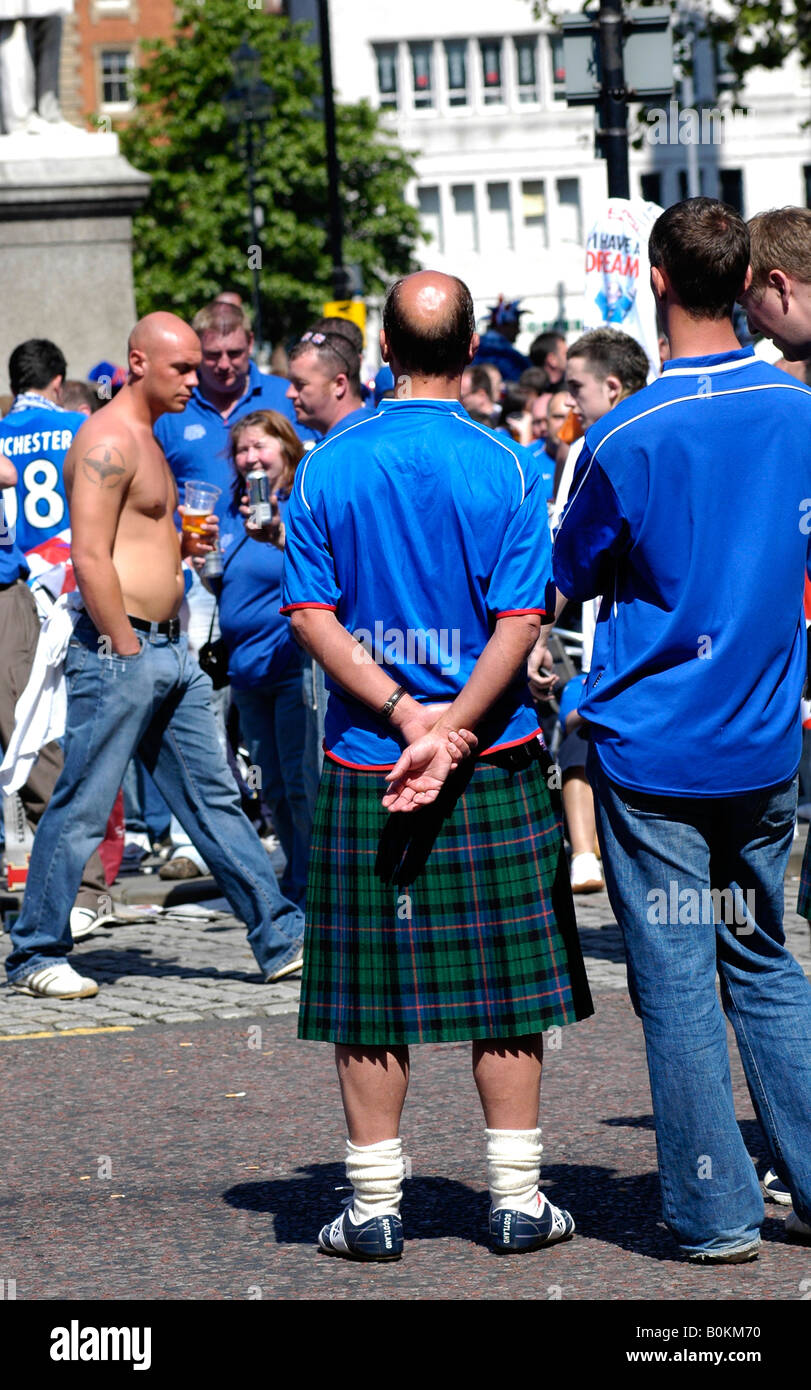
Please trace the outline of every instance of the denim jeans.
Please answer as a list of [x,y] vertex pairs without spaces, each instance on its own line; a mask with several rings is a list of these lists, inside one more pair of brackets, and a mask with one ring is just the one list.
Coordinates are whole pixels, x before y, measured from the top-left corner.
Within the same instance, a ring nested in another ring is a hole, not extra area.
[[305,900],[312,822],[318,783],[314,744],[315,711],[305,703],[301,667],[295,662],[289,672],[276,682],[247,690],[232,688],[232,697],[239,712],[241,732],[252,762],[261,769],[263,797],[270,811],[287,863],[281,882],[282,892],[302,908]]
[[[693,799],[641,795],[614,784],[603,774],[593,749],[588,760],[608,894],[625,940],[631,998],[645,1033],[665,1220],[685,1252],[728,1251],[754,1242],[765,1214],[757,1177],[735,1117],[724,1013],[734,1029],[752,1101],[765,1136],[773,1167],[790,1189],[796,1214],[811,1224],[811,985],[786,947],[782,925],[785,875],[793,833],[797,782],[732,797]],[[731,890],[713,913],[710,890]]]
[[303,674],[304,700],[315,717],[308,729],[308,747],[307,756],[310,764],[315,763],[319,779],[323,768],[324,755],[323,748],[325,732],[325,717],[328,698],[323,668],[312,658],[305,658]]
[[107,819],[131,756],[137,751],[167,802],[183,823],[239,918],[247,924],[249,943],[264,976],[296,957],[304,925],[302,912],[282,896],[266,852],[242,810],[236,786],[219,745],[211,707],[211,682],[189,654],[185,636],[174,642],[156,633],[139,633],[141,653],[126,657],[101,655],[99,636],[88,617],[80,618],[64,662],[69,697],[63,771],[36,832],[22,912],[12,931],[13,951],[5,964],[11,981],[67,956],[72,947],[69,918],[85,859],[102,838]]

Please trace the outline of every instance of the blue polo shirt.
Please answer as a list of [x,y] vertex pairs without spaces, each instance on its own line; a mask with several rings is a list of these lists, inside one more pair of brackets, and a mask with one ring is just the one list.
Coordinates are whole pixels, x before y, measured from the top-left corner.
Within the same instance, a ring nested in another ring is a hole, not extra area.
[[[303,653],[291,633],[290,619],[280,614],[283,555],[275,546],[256,542],[246,535],[243,519],[233,502],[227,509],[221,523],[220,542],[223,553],[223,569],[218,596],[220,629],[229,653],[229,682],[235,689],[250,689],[275,682],[292,669],[301,669]],[[279,507],[281,518],[286,519],[286,499],[280,494]]]
[[[466,683],[500,616],[546,612],[551,570],[546,500],[537,470],[528,473],[515,448],[472,420],[457,401],[387,399],[371,414],[333,434],[307,456],[298,469],[288,508],[282,612],[301,607],[327,607],[417,701],[451,702]],[[351,767],[391,767],[403,751],[389,724],[327,678],[330,691],[324,744],[330,757]],[[534,738],[539,728],[522,670],[477,731],[481,752]]]
[[782,783],[795,775],[801,753],[800,696],[805,670],[805,628],[801,605],[811,529],[811,390],[756,358],[750,348],[712,356],[668,361],[657,381],[619,404],[589,430],[554,544],[554,578],[562,593],[578,601],[603,594],[587,687],[579,705],[605,774],[619,785],[643,792],[690,797],[733,795]]
[[225,420],[215,405],[204,399],[196,387],[183,413],[166,413],[157,420],[154,431],[178,484],[179,498],[183,501],[183,486],[187,480],[205,481],[220,487],[221,493],[215,510],[222,519],[228,507],[233,470],[228,455],[228,442],[232,426],[245,416],[259,410],[275,410],[290,420],[303,442],[314,441],[319,437],[309,428],[297,424],[293,407],[286,395],[288,384],[286,379],[260,372],[255,363],[250,361],[246,393],[235,403]]

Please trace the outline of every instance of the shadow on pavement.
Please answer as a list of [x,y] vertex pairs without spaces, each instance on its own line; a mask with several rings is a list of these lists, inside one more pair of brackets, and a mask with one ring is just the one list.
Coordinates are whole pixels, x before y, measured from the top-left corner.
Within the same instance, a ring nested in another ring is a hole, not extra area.
[[[317,1164],[296,1170],[297,1176],[281,1181],[239,1184],[223,1193],[224,1202],[239,1209],[274,1215],[274,1238],[278,1244],[313,1244],[320,1228],[340,1213],[342,1199],[349,1193],[343,1164]],[[409,1239],[456,1238],[488,1248],[487,1223],[489,1204],[487,1196],[457,1181],[438,1177],[414,1177],[406,1181],[407,1212],[404,1216]]]

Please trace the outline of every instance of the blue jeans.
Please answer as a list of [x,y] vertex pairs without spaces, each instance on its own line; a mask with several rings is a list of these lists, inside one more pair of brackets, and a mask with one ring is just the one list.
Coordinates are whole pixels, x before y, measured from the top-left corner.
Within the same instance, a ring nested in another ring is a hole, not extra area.
[[84,863],[101,838],[129,760],[137,751],[170,807],[177,813],[236,913],[247,925],[249,942],[263,976],[276,970],[297,956],[304,925],[302,912],[282,896],[265,850],[240,807],[239,794],[218,742],[211,706],[211,682],[188,652],[185,635],[174,643],[156,633],[139,633],[141,653],[127,657],[100,655],[98,632],[85,616],[77,624],[67,654],[68,711],[63,770],[36,833],[22,911],[12,931],[13,951],[5,964],[11,982],[67,956],[72,947],[69,918]]
[[279,681],[247,690],[232,688],[232,698],[239,712],[241,731],[251,759],[261,770],[263,796],[271,813],[287,862],[280,888],[292,901],[303,907],[305,900],[312,822],[318,783],[318,771],[315,759],[315,711],[305,703],[301,665],[295,664]]
[[[765,1214],[757,1178],[734,1114],[724,1013],[734,1028],[753,1105],[763,1130],[774,1168],[790,1189],[796,1214],[811,1224],[811,985],[786,947],[782,925],[785,875],[793,833],[797,781],[740,796],[690,800],[638,794],[612,783],[601,770],[593,749],[588,761],[608,893],[625,940],[631,998],[645,1033],[665,1220],[685,1252],[728,1251],[754,1242]],[[718,889],[716,913],[708,895]],[[715,989],[716,971],[720,982],[720,1002]]]
[[315,763],[319,779],[322,771],[324,758],[323,745],[325,733],[325,716],[328,699],[323,668],[312,658],[305,658],[303,673],[304,697],[306,703],[314,716],[314,720],[308,729],[308,760]]

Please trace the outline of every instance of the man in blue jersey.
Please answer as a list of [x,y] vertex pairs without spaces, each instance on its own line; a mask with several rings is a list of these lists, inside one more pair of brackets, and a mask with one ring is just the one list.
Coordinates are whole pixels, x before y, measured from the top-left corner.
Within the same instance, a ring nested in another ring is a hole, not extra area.
[[[249,318],[242,308],[230,303],[215,302],[201,309],[192,321],[192,327],[199,337],[202,356],[198,372],[199,381],[183,414],[167,413],[156,422],[155,433],[178,484],[181,502],[186,480],[206,481],[220,487],[218,515],[226,510],[232,477],[228,451],[228,440],[231,427],[243,416],[262,409],[277,410],[296,424],[295,414],[287,396],[287,383],[283,378],[261,372],[250,358],[254,340]],[[296,428],[303,441],[311,441],[317,437],[310,429]]]
[[470,291],[453,277],[423,271],[395,284],[386,302],[381,347],[401,391],[374,413],[336,430],[301,462],[288,506],[283,611],[291,612],[294,634],[327,670],[330,681],[325,760],[312,838],[300,1036],[334,1042],[348,1132],[347,1167],[353,1201],[318,1237],[321,1251],[354,1259],[398,1259],[403,1247],[400,1208],[403,1168],[399,1123],[408,1081],[409,1044],[469,1040],[486,1126],[491,1241],[499,1251],[529,1251],[571,1236],[575,1223],[538,1190],[541,1148],[538,1115],[543,1029],[589,1015],[591,1004],[576,935],[560,831],[542,768],[538,726],[523,676],[524,659],[539,630],[551,577],[545,493],[535,466],[527,468],[512,444],[472,421],[459,403],[460,379],[478,344]]
[[604,594],[581,712],[592,728],[591,772],[608,890],[625,938],[631,995],[645,1031],[665,1218],[685,1255],[697,1262],[740,1262],[757,1257],[764,1210],[758,1179],[735,1120],[724,1012],[736,1032],[750,1092],[776,1170],[794,1199],[786,1230],[800,1237],[811,1235],[811,986],[786,948],[782,926],[784,877],[793,834],[800,741],[799,702],[806,659],[801,597],[809,543],[811,392],[738,345],[731,318],[735,298],[749,282],[749,237],[736,212],[705,197],[668,208],[655,223],[650,240],[651,283],[672,353],[660,379],[616,407],[589,430],[554,547],[555,583],[566,596],[582,600]]
[[307,331],[289,353],[289,384],[287,390],[287,400],[292,405],[298,425],[317,435],[325,436],[334,430],[362,419],[366,413],[361,394],[360,361],[356,351],[341,331],[321,326],[323,320],[314,328]]
[[[67,367],[63,352],[47,339],[30,339],[18,345],[9,358],[9,377],[14,399],[10,412],[0,423],[0,482],[3,492],[4,529],[0,539],[0,743],[7,748],[14,726],[16,704],[30,677],[39,636],[39,617],[28,579],[41,591],[44,605],[54,601],[73,577],[66,565],[70,552],[70,526],[63,477],[64,457],[86,416],[60,408],[60,400]],[[29,824],[35,829],[52,795],[64,761],[58,743],[45,744],[20,794]],[[97,849],[88,860],[69,921],[74,942],[89,934],[100,922],[100,902],[107,894],[106,878]]]

